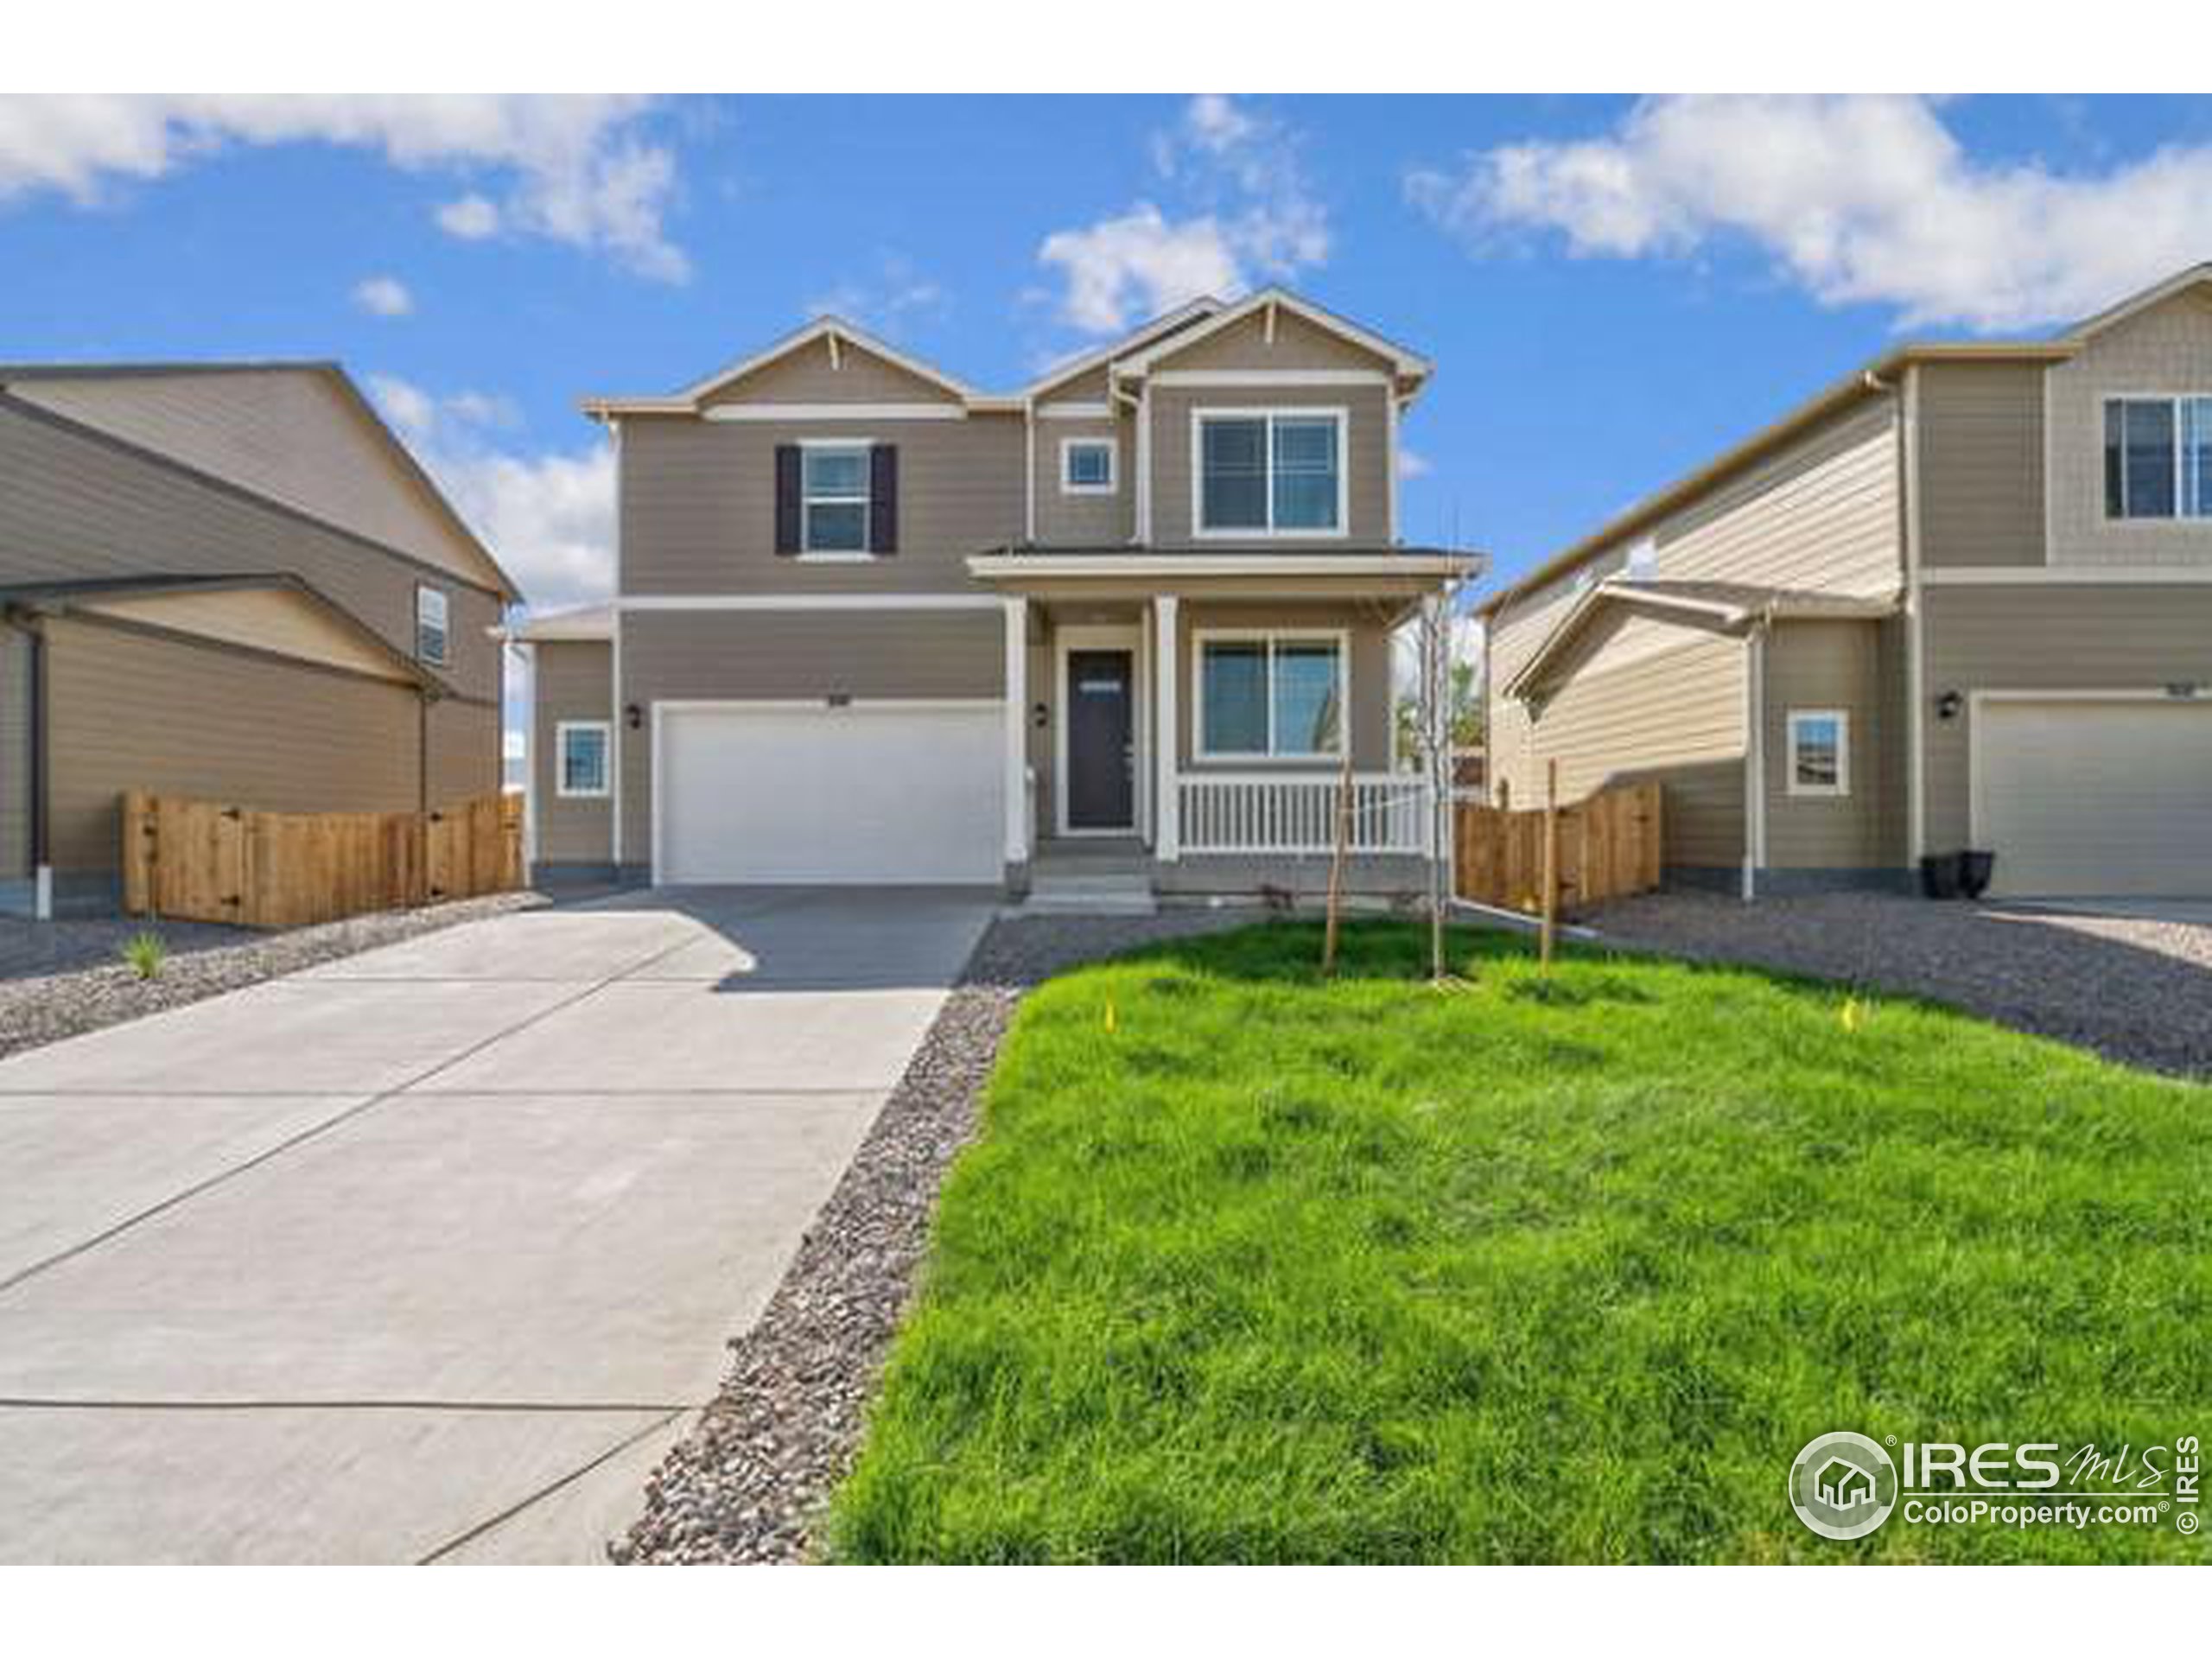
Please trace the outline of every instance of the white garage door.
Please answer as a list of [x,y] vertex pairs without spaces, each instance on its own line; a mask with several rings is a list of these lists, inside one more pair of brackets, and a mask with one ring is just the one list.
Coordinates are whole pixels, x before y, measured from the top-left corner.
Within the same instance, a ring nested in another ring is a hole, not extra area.
[[730,703],[658,709],[657,880],[671,883],[995,883],[1002,878],[1004,736],[1001,707],[995,703],[795,707]]
[[1984,702],[1975,714],[1976,842],[1998,853],[1994,892],[2018,895],[2212,895],[2212,703],[2152,701],[2004,701]]

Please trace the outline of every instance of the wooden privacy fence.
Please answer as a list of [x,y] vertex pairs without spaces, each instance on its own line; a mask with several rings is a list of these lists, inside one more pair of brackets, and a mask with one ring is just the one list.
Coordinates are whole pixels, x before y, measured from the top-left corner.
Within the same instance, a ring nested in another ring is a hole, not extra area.
[[1453,813],[1458,894],[1467,900],[1543,915],[1548,821],[1556,817],[1557,909],[1571,910],[1658,887],[1662,873],[1662,798],[1659,783],[1618,785],[1548,813],[1545,809],[1512,810],[1470,802],[1459,802]]
[[520,798],[486,796],[426,813],[282,813],[131,791],[124,797],[122,817],[124,905],[129,912],[263,927],[296,926],[356,914],[514,889],[523,884]]

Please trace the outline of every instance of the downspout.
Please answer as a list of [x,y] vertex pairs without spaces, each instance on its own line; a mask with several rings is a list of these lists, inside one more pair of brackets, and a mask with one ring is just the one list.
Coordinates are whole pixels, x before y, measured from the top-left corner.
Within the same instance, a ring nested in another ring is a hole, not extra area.
[[1765,646],[1771,618],[1763,613],[1754,619],[1746,639],[1746,681],[1745,837],[1740,899],[1747,903],[1756,899],[1758,874],[1765,868],[1767,819],[1765,744]]
[[418,686],[417,805],[417,816],[426,816],[429,810],[429,709],[433,696],[427,689]]
[[50,743],[48,642],[41,626],[27,628],[30,664],[29,715],[31,865],[35,887],[34,915],[39,920],[50,920],[53,914],[53,877],[50,846]]

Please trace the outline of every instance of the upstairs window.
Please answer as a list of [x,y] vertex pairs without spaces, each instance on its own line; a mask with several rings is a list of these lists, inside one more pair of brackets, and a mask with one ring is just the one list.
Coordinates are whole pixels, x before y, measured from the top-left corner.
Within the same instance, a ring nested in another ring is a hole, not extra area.
[[1200,535],[1335,535],[1343,533],[1344,512],[1344,416],[1340,410],[1201,414],[1197,416],[1197,527]]
[[2107,399],[2104,408],[2105,514],[2113,519],[2212,518],[2212,395],[2196,394],[2178,397],[2131,397]]
[[807,444],[803,449],[803,552],[863,554],[869,550],[870,469],[872,446],[864,443]]
[[1084,438],[1062,441],[1062,493],[1073,495],[1114,493],[1116,487],[1116,443],[1110,439]]
[[435,665],[445,665],[448,661],[449,638],[448,595],[440,588],[418,585],[416,590],[416,654],[420,661]]

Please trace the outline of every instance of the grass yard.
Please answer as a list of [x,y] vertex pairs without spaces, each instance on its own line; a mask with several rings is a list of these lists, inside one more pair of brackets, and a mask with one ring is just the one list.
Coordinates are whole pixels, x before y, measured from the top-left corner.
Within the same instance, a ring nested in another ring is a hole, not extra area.
[[1799,1524],[1783,1491],[1797,1449],[1834,1428],[1910,1440],[2164,1446],[2212,1430],[2212,1090],[2136,1073],[1942,1009],[1754,974],[1624,958],[1572,957],[1543,978],[1519,940],[1464,932],[1450,948],[1469,985],[1440,992],[1422,982],[1423,930],[1380,922],[1350,928],[1342,976],[1318,979],[1319,930],[1286,924],[1179,943],[1052,981],[1026,1002],[994,1075],[984,1138],[960,1160],[944,1197],[923,1302],[899,1340],[858,1465],[835,1497],[830,1553],[848,1560],[1649,1561],[1810,1560],[2206,1560],[2206,1542],[2172,1526],[2019,1531],[1889,1522],[1857,1542],[1827,1542]]

